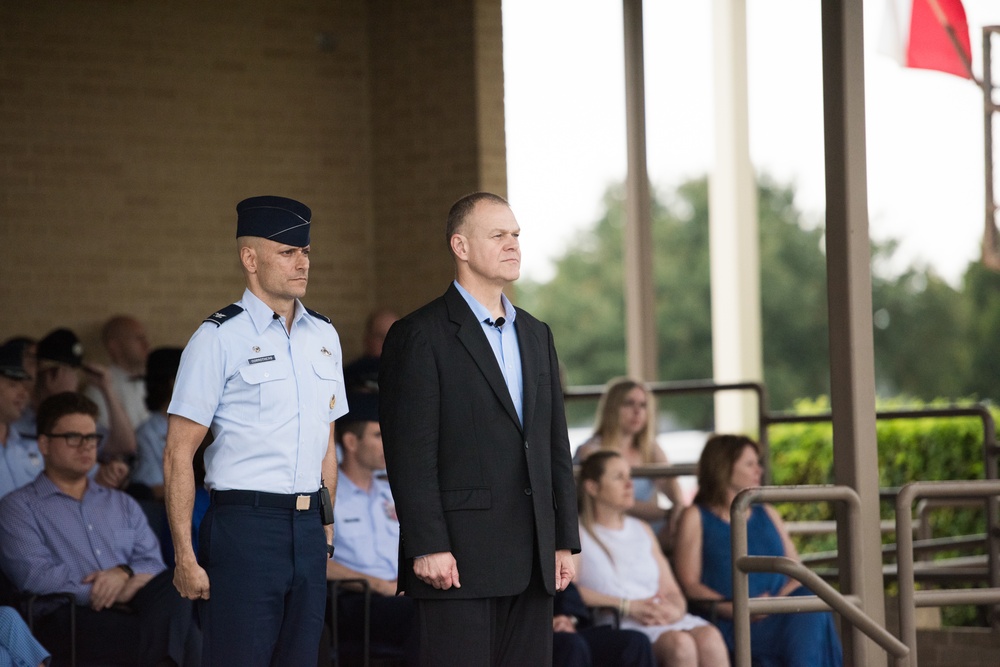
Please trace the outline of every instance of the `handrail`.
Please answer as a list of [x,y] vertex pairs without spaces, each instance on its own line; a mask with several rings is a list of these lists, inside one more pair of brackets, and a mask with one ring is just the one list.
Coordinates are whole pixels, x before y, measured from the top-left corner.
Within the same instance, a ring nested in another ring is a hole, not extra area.
[[[736,496],[730,509],[733,588],[733,612],[735,655],[735,667],[751,667],[750,611],[777,610],[789,601],[788,597],[772,598],[768,601],[750,600],[748,571],[762,571],[761,568],[773,568],[808,584],[822,600],[824,609],[836,608],[856,629],[869,637],[895,658],[898,665],[904,665],[910,649],[872,619],[860,607],[846,613],[842,607],[852,605],[852,599],[862,600],[863,576],[860,555],[855,546],[861,544],[860,517],[860,498],[854,490],[845,486],[824,485],[820,486],[774,487],[745,489]],[[784,557],[748,557],[747,510],[753,502],[804,502],[822,501],[843,503],[846,507],[847,528],[849,539],[850,580],[845,588],[853,597],[849,598],[834,589],[804,567]],[[807,607],[805,602],[794,601],[793,606]]]
[[[899,587],[899,618],[901,639],[910,647],[913,665],[917,665],[915,611],[916,606],[939,606],[977,602],[981,604],[1000,604],[1000,575],[995,559],[989,561],[991,587],[986,589],[914,591],[914,567],[912,521],[911,510],[915,498],[965,498],[980,497],[986,499],[1000,495],[1000,479],[981,480],[930,482],[913,482],[903,486],[896,499],[897,545],[897,572]],[[987,500],[988,506],[995,506],[995,501]]]
[[792,613],[834,610],[841,614],[844,618],[871,638],[895,658],[904,658],[910,651],[902,642],[866,614],[857,605],[861,603],[857,595],[843,595],[816,574],[803,565],[787,557],[742,556],[736,565],[745,572],[776,572],[795,579],[814,592],[813,596],[792,596],[748,599],[748,613]]

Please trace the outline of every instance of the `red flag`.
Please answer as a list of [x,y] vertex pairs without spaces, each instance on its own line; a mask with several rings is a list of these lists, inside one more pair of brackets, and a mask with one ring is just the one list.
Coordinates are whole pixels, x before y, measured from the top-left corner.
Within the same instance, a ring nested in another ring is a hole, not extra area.
[[932,69],[971,79],[971,48],[967,18],[961,0],[888,0],[880,50],[886,51],[904,66],[913,68]]

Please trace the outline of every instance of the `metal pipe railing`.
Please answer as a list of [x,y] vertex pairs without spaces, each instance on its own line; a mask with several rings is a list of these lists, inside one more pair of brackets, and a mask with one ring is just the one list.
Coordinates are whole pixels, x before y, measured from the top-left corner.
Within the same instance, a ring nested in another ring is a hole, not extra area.
[[[730,510],[732,543],[734,644],[736,667],[751,667],[750,614],[756,612],[784,610],[786,604],[791,612],[797,608],[813,610],[812,605],[818,602],[824,610],[837,609],[856,631],[865,634],[895,658],[899,665],[905,664],[909,649],[853,603],[864,599],[863,590],[862,564],[856,546],[861,543],[860,517],[860,497],[853,489],[843,486],[800,486],[745,489],[736,496]],[[847,595],[838,592],[805,567],[785,557],[748,556],[747,511],[750,505],[757,502],[814,502],[819,501],[842,503],[845,507],[848,540],[847,551],[850,562],[850,581],[846,583]],[[820,599],[806,602],[793,601],[788,597],[750,600],[748,571],[765,571],[765,569],[785,573],[808,585]]]
[[[972,603],[985,604],[1000,604],[1000,588],[997,584],[998,576],[996,560],[989,560],[991,587],[986,589],[919,591],[914,590],[914,566],[912,520],[912,506],[915,498],[994,498],[1000,495],[1000,480],[981,480],[932,482],[913,482],[902,486],[896,501],[897,541],[897,573],[899,584],[900,639],[910,648],[913,667],[917,666],[915,610],[916,606],[935,606]],[[996,502],[988,501],[988,506],[993,506]]]

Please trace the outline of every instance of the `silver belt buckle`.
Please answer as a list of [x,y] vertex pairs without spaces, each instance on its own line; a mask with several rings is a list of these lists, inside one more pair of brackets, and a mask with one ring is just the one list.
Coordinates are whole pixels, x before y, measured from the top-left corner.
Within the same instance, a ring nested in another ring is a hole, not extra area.
[[310,509],[311,501],[311,496],[307,495],[298,495],[296,498],[296,505],[295,509],[298,511],[305,511]]

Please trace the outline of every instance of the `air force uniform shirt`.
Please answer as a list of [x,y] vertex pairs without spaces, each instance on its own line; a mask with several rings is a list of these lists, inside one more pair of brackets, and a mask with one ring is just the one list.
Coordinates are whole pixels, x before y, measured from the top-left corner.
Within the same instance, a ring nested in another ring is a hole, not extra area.
[[207,488],[217,490],[242,489],[286,494],[315,492],[321,485],[321,466],[330,440],[330,424],[348,411],[342,369],[342,352],[338,334],[328,318],[307,310],[297,299],[290,333],[286,330],[284,317],[276,319],[272,310],[247,289],[240,301],[208,318],[194,334],[183,353],[168,411],[210,428],[215,438],[205,455]]
[[341,474],[338,479],[334,509],[336,530],[334,536],[334,559],[344,566],[367,575],[390,581],[397,580],[398,564],[399,524],[389,484],[386,480],[374,476],[369,492],[362,490],[345,475]]

